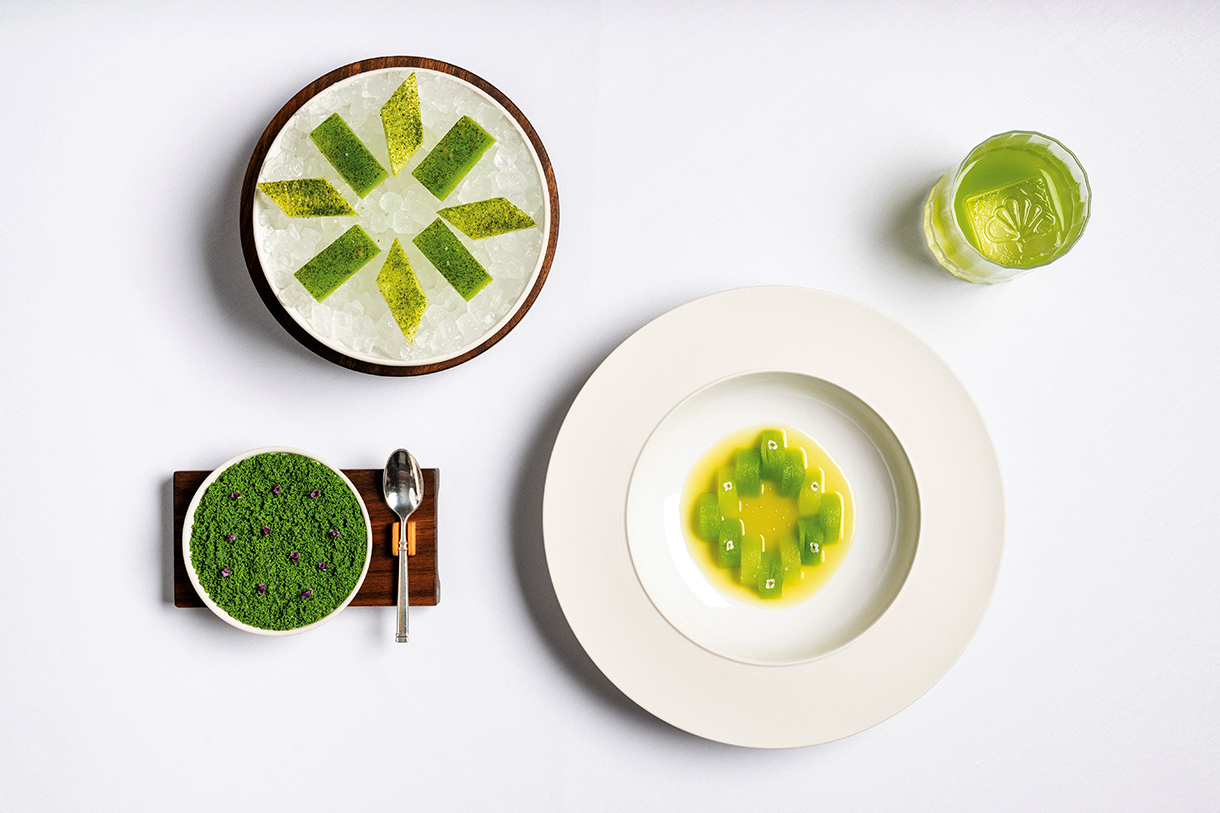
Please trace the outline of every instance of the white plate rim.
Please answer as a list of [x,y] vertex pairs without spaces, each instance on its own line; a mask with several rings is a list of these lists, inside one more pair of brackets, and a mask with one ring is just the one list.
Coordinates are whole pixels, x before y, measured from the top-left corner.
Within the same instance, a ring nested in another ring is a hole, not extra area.
[[[624,341],[593,373],[571,406],[555,442],[544,486],[543,527],[547,562],[560,606],[580,643],[597,666],[634,702],[676,727],[705,738],[744,746],[774,748],[817,744],[856,734],[903,710],[939,681],[959,658],[982,622],[997,582],[1004,544],[1005,514],[1002,479],[995,447],[976,404],[956,375],[932,348],[895,320],[859,302],[815,289],[784,286],[733,289],[701,298],[660,316]],[[678,403],[705,385],[734,374],[788,371],[824,379],[858,396],[888,424],[905,449],[919,486],[920,532],[911,571],[893,603],[869,628],[845,645],[809,662],[780,665],[749,664],[721,657],[696,645],[671,626],[650,601],[632,566],[626,535],[626,495],[637,457],[654,429]],[[756,339],[705,352],[719,325],[746,320]],[[805,351],[801,331],[810,323],[819,325],[819,353]],[[791,696],[783,714],[774,713],[776,697]]]
[[[187,508],[182,535],[182,551],[185,568],[189,579],[198,596],[210,610],[228,624],[248,632],[269,636],[285,636],[298,634],[319,627],[337,615],[348,606],[360,589],[370,566],[372,547],[372,536],[371,523],[365,503],[358,490],[343,472],[312,453],[297,448],[272,446],[254,449],[242,453],[230,459],[212,471],[198,487]],[[363,568],[351,592],[336,609],[311,624],[287,630],[268,630],[252,626],[234,618],[214,602],[200,583],[190,557],[190,542],[196,510],[207,488],[214,483],[223,472],[237,463],[264,453],[286,453],[299,455],[316,461],[337,475],[351,492],[360,508],[366,526],[366,554]]]

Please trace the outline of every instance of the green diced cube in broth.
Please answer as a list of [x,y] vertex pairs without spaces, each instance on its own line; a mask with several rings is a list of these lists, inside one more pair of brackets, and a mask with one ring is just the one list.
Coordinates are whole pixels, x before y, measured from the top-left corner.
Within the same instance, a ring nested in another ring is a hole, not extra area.
[[785,434],[782,430],[764,430],[759,437],[759,444],[761,463],[761,475],[762,479],[774,482],[779,482],[782,476],[783,471],[784,451],[787,445]]
[[782,597],[782,593],[784,577],[784,568],[779,549],[763,550],[757,577],[757,588],[760,597],[766,599],[777,599]]
[[735,458],[735,482],[739,498],[756,497],[761,493],[761,484],[760,471],[761,461],[758,449],[738,449]]
[[700,538],[708,542],[716,541],[719,533],[721,520],[717,495],[711,491],[700,495],[697,507],[697,520]]
[[744,585],[752,585],[756,584],[763,554],[763,539],[760,535],[744,534],[741,541],[741,560],[739,578],[740,583]]
[[819,467],[811,466],[806,468],[805,475],[798,498],[798,513],[803,516],[812,516],[819,513],[825,481],[824,471]]
[[726,519],[721,522],[718,537],[718,562],[720,567],[727,568],[741,567],[741,548],[743,537],[743,525],[742,520]]

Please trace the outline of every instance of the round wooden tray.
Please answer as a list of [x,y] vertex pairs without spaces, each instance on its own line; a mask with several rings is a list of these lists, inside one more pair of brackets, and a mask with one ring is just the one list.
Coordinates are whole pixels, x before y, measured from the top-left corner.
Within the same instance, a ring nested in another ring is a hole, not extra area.
[[[557,187],[551,163],[537,132],[521,111],[502,92],[480,77],[459,67],[433,59],[409,56],[391,56],[361,60],[331,71],[303,88],[275,115],[261,136],[250,159],[242,186],[239,218],[241,243],[249,273],[259,295],[281,326],[306,348],[335,364],[364,373],[388,376],[413,376],[440,371],[460,364],[480,354],[499,341],[518,324],[535,301],[548,275],[555,251],[559,225],[559,204]],[[255,244],[253,217],[257,178],[272,144],[289,119],[310,100],[328,87],[357,74],[388,68],[417,68],[449,74],[475,87],[494,99],[515,121],[531,144],[542,167],[549,207],[549,229],[545,239],[541,266],[531,288],[527,291],[507,322],[477,345],[456,356],[437,361],[413,364],[376,363],[352,357],[326,345],[295,321],[275,294],[261,264]]]

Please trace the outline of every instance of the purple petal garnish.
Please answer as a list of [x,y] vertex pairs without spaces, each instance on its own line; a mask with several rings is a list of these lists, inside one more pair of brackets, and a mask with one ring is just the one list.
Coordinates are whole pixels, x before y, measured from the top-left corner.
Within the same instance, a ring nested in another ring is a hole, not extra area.
[[309,495],[310,498],[317,498],[320,494],[319,490],[314,489],[316,490],[311,491]]
[[281,486],[277,484],[273,487],[272,492],[272,493],[276,495],[280,494],[282,490]]
[[256,587],[257,593],[262,596],[266,591],[266,583],[259,583]]
[[231,574],[231,570],[227,568],[222,568],[221,573],[221,577],[229,577]]
[[301,597],[307,599],[312,596],[312,590],[306,589],[301,595]]
[[296,552],[291,552],[289,555],[289,559],[294,562],[297,562],[299,558],[299,554]]
[[322,571],[328,570],[327,569],[327,565],[324,561],[317,563],[317,568]]
[[240,499],[242,495],[238,492],[232,492],[230,496],[233,499]]
[[235,539],[235,535],[231,534],[229,534],[225,536],[228,541],[234,541]]
[[332,529],[330,532],[330,537],[335,538],[339,537],[340,533],[338,530]]
[[261,529],[263,535],[269,535],[271,531],[270,527],[264,525]]

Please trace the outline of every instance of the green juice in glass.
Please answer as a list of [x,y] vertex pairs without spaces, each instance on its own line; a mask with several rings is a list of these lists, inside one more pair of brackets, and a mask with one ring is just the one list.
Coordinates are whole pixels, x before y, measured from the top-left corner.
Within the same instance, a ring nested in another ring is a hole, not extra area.
[[957,169],[943,176],[932,190],[925,205],[924,230],[930,248],[939,263],[953,274],[972,282],[992,283],[1006,281],[1060,257],[1070,249],[1082,232],[1089,214],[1089,188],[1086,175],[1073,154],[1054,139],[1033,132],[1012,132],[993,137],[976,147]]

